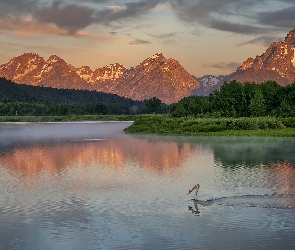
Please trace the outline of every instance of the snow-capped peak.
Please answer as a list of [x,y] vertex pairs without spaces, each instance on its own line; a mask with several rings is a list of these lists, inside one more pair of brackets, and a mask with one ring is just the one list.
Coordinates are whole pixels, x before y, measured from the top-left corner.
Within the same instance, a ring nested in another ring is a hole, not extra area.
[[159,58],[161,57],[165,59],[163,55],[161,54],[163,53],[157,53],[153,55],[144,60],[143,63],[144,66],[148,66],[149,65],[155,61]]
[[49,63],[55,63],[59,61],[61,59],[59,57],[55,55],[51,55],[47,61]]
[[163,53],[157,53],[153,55],[148,58],[148,60],[154,60],[163,55],[161,54]]

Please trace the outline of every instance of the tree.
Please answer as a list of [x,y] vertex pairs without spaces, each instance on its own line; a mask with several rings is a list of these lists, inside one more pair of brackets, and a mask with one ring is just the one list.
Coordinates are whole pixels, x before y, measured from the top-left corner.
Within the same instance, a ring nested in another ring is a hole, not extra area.
[[235,117],[244,116],[246,107],[246,103],[245,94],[243,88],[243,86],[235,81],[228,82],[230,83],[225,82],[221,87],[221,88],[209,96],[211,113],[212,112],[219,112],[222,116],[227,117]]
[[273,110],[277,109],[280,104],[281,101],[278,97],[278,93],[281,87],[279,84],[274,81],[268,81],[263,83],[259,86],[262,92],[264,99],[266,107],[266,111],[267,113],[271,113]]
[[249,109],[252,117],[264,116],[265,115],[266,107],[264,98],[261,90],[259,89],[257,89],[253,97],[250,101],[250,104]]
[[185,97],[178,102],[177,105],[182,104],[183,107],[180,107],[180,111],[181,110],[184,108],[186,111],[185,115],[191,115],[204,114],[208,112],[209,110],[209,104],[208,97],[204,96],[188,96],[190,97]]
[[159,111],[161,107],[162,101],[156,97],[154,97],[150,99],[145,102],[145,107],[147,108],[147,112],[150,113],[155,113]]
[[295,114],[294,109],[291,105],[289,101],[286,99],[284,99],[281,103],[277,110],[277,116],[284,117],[294,117]]
[[176,107],[176,109],[172,115],[172,116],[177,117],[182,117],[187,116],[187,111],[182,103],[178,103]]

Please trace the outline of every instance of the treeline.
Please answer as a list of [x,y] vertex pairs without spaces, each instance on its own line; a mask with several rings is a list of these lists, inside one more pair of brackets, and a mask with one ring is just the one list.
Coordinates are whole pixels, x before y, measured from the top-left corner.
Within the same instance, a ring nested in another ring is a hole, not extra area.
[[229,117],[259,117],[263,116],[286,117],[295,117],[295,83],[285,86],[281,86],[273,81],[268,81],[260,84],[250,83],[241,84],[235,81],[225,82],[220,89],[212,93],[208,96],[191,96],[183,98],[179,102],[169,105],[163,104],[158,98],[154,97],[148,100],[138,101],[112,94],[94,91],[67,89],[58,89],[47,87],[39,87],[14,83],[4,78],[0,78],[0,116],[26,115],[37,116],[82,115],[118,115],[123,114],[127,115],[132,114],[163,114],[168,113],[173,117],[181,117],[192,116],[201,118],[212,117],[210,118]]
[[[151,100],[137,101],[131,99],[118,96],[118,95],[94,91],[67,89],[59,89],[48,87],[40,87],[14,83],[4,78],[0,78],[0,116],[24,115],[39,116],[43,116],[74,115],[109,115],[132,114],[152,113],[154,110],[150,108]],[[164,113],[168,110],[167,106],[161,103],[157,112]]]
[[98,103],[71,104],[63,103],[32,103],[10,102],[6,103],[0,102],[0,116],[12,116],[16,115],[27,116],[57,116],[80,115],[113,115],[130,114],[134,114],[138,112],[136,107],[134,111],[133,109],[127,105],[122,103],[113,103],[107,104],[98,102]]
[[26,103],[57,103],[74,104],[78,104],[83,103],[83,104],[100,102],[101,103],[123,103],[129,106],[136,105],[143,105],[142,101],[135,101],[129,98],[120,97],[118,95],[101,92],[84,90],[64,89],[60,89],[48,87],[33,86],[29,85],[21,84],[17,84],[11,81],[4,78],[0,78],[0,102],[9,103],[15,102]]
[[169,105],[169,113],[174,117],[194,116],[199,117],[258,117],[263,116],[286,117],[295,117],[295,83],[285,86],[281,86],[273,81],[268,81],[260,84],[250,83],[241,84],[235,81],[225,82],[220,89],[210,94],[209,97],[203,96],[195,96],[185,97],[177,103]]

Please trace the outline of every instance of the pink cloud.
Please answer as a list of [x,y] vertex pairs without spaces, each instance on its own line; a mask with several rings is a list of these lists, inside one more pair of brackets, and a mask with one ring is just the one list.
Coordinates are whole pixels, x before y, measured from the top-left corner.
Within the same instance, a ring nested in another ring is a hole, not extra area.
[[[13,34],[17,36],[36,36],[49,34],[50,35],[56,35],[67,36],[69,35],[68,30],[59,27],[55,24],[51,23],[41,23],[34,19],[30,17],[20,17],[9,15],[0,17],[0,29],[4,30]],[[108,37],[100,35],[94,34],[89,33],[85,31],[78,31],[70,36],[77,37],[81,37],[97,39],[108,39]]]

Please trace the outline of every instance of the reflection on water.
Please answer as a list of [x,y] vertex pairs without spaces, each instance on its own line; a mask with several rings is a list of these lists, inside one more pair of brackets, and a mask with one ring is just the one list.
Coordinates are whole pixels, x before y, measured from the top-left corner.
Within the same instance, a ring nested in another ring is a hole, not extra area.
[[183,144],[180,148],[176,143],[162,141],[157,143],[136,138],[127,138],[118,140],[111,138],[110,139],[91,142],[87,141],[89,140],[67,143],[69,142],[46,145],[42,145],[14,148],[9,152],[1,153],[0,164],[7,167],[12,171],[21,172],[29,176],[33,176],[45,170],[49,171],[53,175],[66,168],[77,164],[81,167],[86,167],[91,164],[101,164],[106,165],[111,168],[119,168],[125,166],[129,160],[137,162],[145,168],[150,170],[159,171],[165,171],[165,169],[172,169],[179,168],[182,162],[186,160],[192,153],[198,151],[197,146],[193,146],[188,143]]
[[294,138],[257,137],[198,137],[188,136],[176,137],[145,135],[137,135],[134,137],[145,139],[158,141],[161,140],[175,142],[181,147],[184,143],[189,143],[192,145],[197,145],[212,151],[214,154],[215,161],[220,162],[223,167],[234,167],[242,165],[249,167],[261,164],[267,165],[279,162],[287,162],[295,165],[295,156],[294,152],[295,142]]
[[[121,131],[131,123],[48,123],[44,124],[0,124],[0,249],[173,249],[193,249],[197,246],[201,249],[292,249],[295,245],[295,167],[294,140],[283,138],[244,138],[126,135]],[[199,196],[208,193],[220,198],[212,202],[191,201],[187,195],[187,190],[197,183],[201,185]]]
[[196,202],[194,202],[194,207],[190,205],[186,205],[188,206],[188,210],[192,212],[193,214],[198,215],[200,214],[200,212]]
[[214,143],[213,148],[216,160],[221,162],[223,166],[229,167],[233,167],[238,166],[242,164],[249,166],[256,166],[260,164],[267,165],[272,164],[278,162],[286,162],[290,163],[295,164],[295,160],[294,147],[295,143],[294,139],[276,138],[232,138],[228,139],[226,138],[216,143]]

